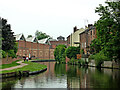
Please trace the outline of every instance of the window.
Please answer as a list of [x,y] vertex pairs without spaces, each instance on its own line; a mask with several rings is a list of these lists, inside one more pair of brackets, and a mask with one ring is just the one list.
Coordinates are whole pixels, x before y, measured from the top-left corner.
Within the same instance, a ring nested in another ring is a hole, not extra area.
[[85,43],[85,48],[86,46],[86,41]]
[[82,49],[84,47],[82,42]]

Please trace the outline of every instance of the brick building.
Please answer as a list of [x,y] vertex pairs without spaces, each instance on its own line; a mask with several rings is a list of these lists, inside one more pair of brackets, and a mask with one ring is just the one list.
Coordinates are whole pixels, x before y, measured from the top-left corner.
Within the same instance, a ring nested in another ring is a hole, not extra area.
[[37,39],[37,38],[33,36],[28,38],[25,38],[23,34],[17,34],[16,36],[15,34],[16,40],[17,43],[18,41],[18,50],[16,54],[19,58],[22,58],[27,56],[32,59],[54,59],[54,49],[55,49],[57,45],[62,45],[60,44],[64,45],[67,45],[67,40],[66,42],[62,36],[58,37],[59,40],[52,39],[46,38],[48,39],[38,40]]
[[54,39],[50,39],[46,42],[52,47],[49,48],[55,49],[57,45],[66,45],[67,47],[67,42],[64,37],[60,36],[56,38],[59,40]]
[[54,59],[54,49],[50,48],[50,45],[41,43],[39,43],[36,37],[33,37],[25,38],[23,34],[17,34],[16,37],[16,42],[18,42],[18,50],[17,55],[19,58],[23,58],[25,56],[29,56],[29,58],[36,59],[34,58],[39,59]]
[[70,33],[72,34],[68,36],[67,39],[67,45],[69,46],[73,46],[78,47],[80,43],[80,41],[79,34],[84,31],[86,30],[82,28],[78,29],[77,29],[76,25],[73,29],[73,33]]
[[93,40],[98,37],[96,35],[96,30],[94,26],[91,24],[89,24],[87,29],[81,33],[79,35],[80,41],[81,49],[84,49],[85,54],[89,53],[86,49],[87,47],[88,49],[90,45],[92,40]]

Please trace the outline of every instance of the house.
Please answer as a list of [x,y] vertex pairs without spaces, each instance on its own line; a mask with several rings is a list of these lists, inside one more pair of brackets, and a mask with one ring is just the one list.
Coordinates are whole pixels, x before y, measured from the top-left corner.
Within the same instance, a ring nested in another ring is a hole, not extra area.
[[87,47],[89,49],[92,39],[93,41],[96,37],[97,39],[96,33],[96,29],[92,24],[88,24],[88,28],[84,31],[79,34],[80,41],[80,45],[81,49],[83,49],[85,53],[85,54],[89,54],[88,49],[87,51]]
[[67,47],[67,42],[64,37],[60,36],[56,38],[58,39],[57,40],[55,39],[49,39],[47,43],[50,43],[48,44],[52,47],[50,48],[54,48],[55,49],[57,45],[66,45]]
[[73,33],[67,37],[67,45],[69,46],[73,46],[78,47],[80,45],[80,41],[79,34],[84,31],[86,30],[82,28],[78,29],[77,29],[76,25],[73,29]]
[[42,41],[46,41],[45,40],[41,40],[41,41],[42,43],[38,43],[41,42],[38,40],[37,39],[37,38],[33,36],[28,38],[25,38],[23,34],[17,34],[16,36],[15,34],[16,40],[17,43],[18,41],[18,48],[17,55],[19,58],[23,58],[24,57],[29,56],[29,58],[35,59],[33,58],[42,59],[54,59],[54,49],[50,49],[50,45],[44,43]]

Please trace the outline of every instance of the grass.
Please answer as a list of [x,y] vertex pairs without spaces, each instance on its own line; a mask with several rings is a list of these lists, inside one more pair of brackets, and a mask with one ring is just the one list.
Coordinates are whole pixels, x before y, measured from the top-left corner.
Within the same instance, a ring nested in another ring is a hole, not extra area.
[[15,63],[21,60],[17,60],[9,64],[4,64],[0,65],[1,70],[2,69],[11,67],[16,66],[21,64],[17,63]]
[[0,72],[1,73],[7,73],[11,72],[24,71],[28,71],[29,69],[30,72],[37,71],[47,68],[47,66],[42,64],[32,62],[28,61],[30,62],[25,61],[24,63],[29,64],[25,66],[24,67],[11,70],[5,70]]

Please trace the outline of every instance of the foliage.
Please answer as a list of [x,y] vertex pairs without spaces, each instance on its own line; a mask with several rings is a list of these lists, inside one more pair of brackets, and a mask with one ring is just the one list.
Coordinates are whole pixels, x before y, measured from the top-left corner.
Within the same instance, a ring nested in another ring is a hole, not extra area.
[[15,32],[12,32],[11,27],[11,25],[9,24],[7,24],[7,20],[2,18],[2,39],[3,37],[2,42],[2,50],[6,51],[7,52],[9,50],[13,49],[16,41],[15,42],[15,38],[13,34]]
[[85,64],[85,60],[81,59],[78,60],[78,61],[80,65],[84,66]]
[[104,54],[106,56],[112,60],[115,59],[115,60],[118,59],[120,60],[120,52],[119,54],[120,50],[120,2],[106,2],[107,5],[105,6],[100,5],[100,6],[96,8],[95,12],[99,14],[100,15],[100,19],[95,23],[95,26],[97,30],[97,39],[94,40],[91,45],[91,50],[93,50],[93,54],[98,53],[102,50],[102,51]]
[[80,48],[78,47],[71,46],[67,48],[66,51],[66,56],[71,59],[72,58],[78,59],[77,58],[77,54],[80,54]]
[[15,54],[14,50],[9,50],[8,52],[8,56],[14,58],[16,58],[16,54]]
[[2,58],[6,58],[7,56],[6,52],[2,50]]
[[84,54],[84,49],[81,49],[80,52],[82,54]]
[[39,33],[38,29],[35,33],[35,37],[36,36],[38,40],[44,39],[50,37],[50,36],[45,33],[43,33],[40,31]]
[[28,37],[27,38],[33,37],[31,36],[33,35],[28,35]]
[[78,60],[72,57],[70,61],[68,61],[68,64],[73,64],[71,65],[78,64]]
[[65,62],[66,57],[65,54],[66,46],[64,45],[58,45],[55,49],[54,53],[55,59],[56,61],[61,62]]
[[109,61],[110,59],[106,56],[105,55],[103,51],[100,51],[100,52],[94,55],[92,55],[89,57],[89,61],[90,59],[94,59],[97,67],[101,67],[101,64],[105,61]]
[[18,42],[17,44],[15,38],[13,34],[15,32],[12,32],[11,27],[11,25],[9,24],[7,24],[7,20],[2,18],[2,51],[3,49],[2,53],[2,57],[5,58],[7,55],[13,58],[17,56],[16,55],[18,48]]

